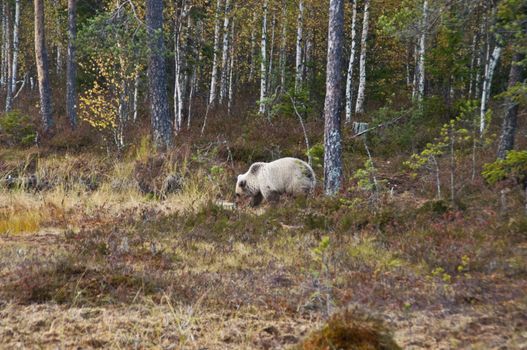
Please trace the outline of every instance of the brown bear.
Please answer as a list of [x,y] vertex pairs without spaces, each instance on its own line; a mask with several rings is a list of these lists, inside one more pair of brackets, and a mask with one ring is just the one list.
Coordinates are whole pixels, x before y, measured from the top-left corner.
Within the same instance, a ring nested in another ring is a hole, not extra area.
[[294,196],[311,193],[315,187],[316,181],[313,169],[305,162],[299,159],[287,157],[279,159],[269,163],[261,162],[253,163],[245,174],[238,175],[236,186],[236,194],[237,200],[243,197],[252,197],[251,206],[258,206],[264,199],[268,202],[277,202],[281,194],[286,194]]

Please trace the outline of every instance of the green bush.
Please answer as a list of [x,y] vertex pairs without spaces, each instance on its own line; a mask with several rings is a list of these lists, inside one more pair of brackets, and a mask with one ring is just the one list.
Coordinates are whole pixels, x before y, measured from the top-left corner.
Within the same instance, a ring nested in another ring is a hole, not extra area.
[[502,180],[509,179],[513,179],[521,183],[525,183],[527,180],[527,151],[509,151],[507,154],[505,159],[498,159],[497,161],[485,165],[482,174],[488,183],[492,185]]
[[0,139],[10,145],[15,145],[28,146],[34,143],[36,135],[36,129],[30,117],[26,115],[24,115],[17,111],[13,111],[4,114],[0,118]]

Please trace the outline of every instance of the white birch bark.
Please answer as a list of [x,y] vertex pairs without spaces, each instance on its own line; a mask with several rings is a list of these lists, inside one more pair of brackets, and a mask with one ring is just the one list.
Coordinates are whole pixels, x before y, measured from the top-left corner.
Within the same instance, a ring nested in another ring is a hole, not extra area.
[[254,14],[252,26],[251,31],[251,39],[250,37],[251,44],[250,59],[249,80],[251,83],[254,79],[255,63],[255,57],[256,35],[256,31],[255,29],[257,16],[256,11]]
[[197,84],[196,85],[197,77],[197,67],[198,66],[194,65],[191,79],[189,92],[188,103],[187,123],[187,127],[188,131],[190,129],[192,112],[192,104],[194,92],[196,88]]
[[220,92],[220,103],[224,103],[225,98],[227,97],[228,91],[228,70],[229,48],[230,40],[229,36],[230,10],[230,4],[231,0],[226,0],[225,7],[223,27],[223,37],[222,56],[221,69]]
[[12,58],[12,62],[11,66],[12,68],[10,85],[10,89],[7,90],[6,103],[6,111],[10,111],[12,108],[13,95],[16,90],[16,84],[18,64],[19,38],[20,14],[20,0],[16,0],[15,5],[15,16],[13,26],[13,37]]
[[477,51],[477,33],[474,33],[471,48],[472,53],[471,58],[469,70],[469,85],[467,94],[467,98],[469,99],[473,96],[472,95],[474,84],[474,70],[476,61]]
[[421,31],[419,40],[418,63],[418,78],[417,85],[418,83],[417,95],[418,101],[421,102],[424,96],[425,88],[425,65],[426,43],[426,35],[428,24],[428,0],[423,0],[423,10],[421,26]]
[[266,110],[266,102],[265,104],[267,81],[267,14],[268,0],[265,0],[263,6],[262,32],[261,35],[261,53],[260,76],[260,99],[259,114],[265,114]]
[[363,23],[361,39],[361,47],[359,63],[359,84],[356,103],[355,112],[358,113],[364,113],[365,86],[366,88],[366,63],[367,45],[367,41],[369,25],[369,10],[370,0],[365,0],[364,5]]
[[7,22],[6,3],[5,0],[2,4],[2,46],[1,51],[2,57],[0,71],[1,75],[0,76],[0,86],[4,86],[7,80],[7,62],[8,58],[7,51],[8,51],[7,44],[8,38],[7,27],[8,29]]
[[11,26],[11,11],[9,6],[7,6],[7,12],[5,20],[6,22],[6,49],[5,53],[6,57],[6,67],[7,71],[6,78],[6,100],[5,111],[9,112],[11,108],[12,88],[12,83],[11,85],[12,77],[12,49]]
[[220,30],[220,23],[219,18],[222,2],[221,0],[217,0],[215,20],[214,39],[214,44],[213,63],[211,77],[211,81],[209,99],[209,104],[213,104],[216,99],[216,91],[218,68],[218,54],[219,50]]
[[139,91],[140,73],[138,72],[135,73],[134,83],[133,102],[133,107],[132,105],[133,111],[133,119],[134,123],[137,119],[138,115],[138,99]]
[[480,135],[483,135],[486,127],[486,118],[487,106],[490,95],[492,81],[494,73],[496,66],[501,54],[502,48],[500,45],[496,45],[489,60],[485,74],[482,91],[480,109]]
[[418,59],[419,55],[419,38],[416,43],[414,45],[414,68],[412,84],[412,100],[415,100],[417,96],[417,84],[419,77]]
[[175,121],[174,126],[176,134],[180,131],[182,118],[182,102],[181,79],[181,61],[180,57],[181,51],[181,36],[182,22],[181,13],[178,15],[176,15],[176,21],[174,31],[174,69],[175,73],[174,84],[174,115]]
[[268,75],[267,73],[268,79],[267,84],[266,91],[273,91],[273,61],[274,51],[275,33],[276,17],[274,13],[273,12],[273,17],[271,25],[271,32],[270,51],[269,56]]
[[304,0],[299,0],[298,13],[297,25],[296,48],[296,55],[295,66],[296,70],[295,83],[295,92],[297,92],[301,89],[302,85],[303,69],[302,51],[303,41],[303,24]]
[[230,116],[233,103],[234,86],[234,70],[235,58],[234,56],[235,52],[234,37],[235,39],[234,33],[235,35],[235,27],[234,18],[231,25],[231,35],[230,60],[229,75],[228,102],[228,113]]
[[62,69],[62,55],[60,46],[57,46],[56,49],[56,72],[57,76],[60,76]]
[[174,68],[175,72],[174,87],[174,113],[175,121],[174,125],[176,134],[181,130],[183,121],[184,93],[183,94],[186,78],[183,73],[184,58],[182,52],[182,42],[184,34],[184,28],[183,24],[188,12],[188,6],[185,0],[183,1],[180,13],[176,16],[176,20],[174,34],[174,45],[175,49]]
[[476,99],[479,95],[480,97],[481,76],[481,66],[482,52],[481,48],[482,47],[478,48],[476,62],[475,72],[474,91],[474,96]]
[[280,89],[282,93],[285,91],[285,80],[286,56],[287,34],[287,28],[288,24],[287,19],[287,2],[284,0],[282,2],[282,32],[281,36],[280,57],[280,63],[279,61],[280,69]]
[[305,84],[309,84],[311,77],[312,70],[310,68],[310,63],[312,62],[313,40],[313,34],[312,32],[308,32],[305,36],[305,46],[304,50],[303,69],[304,69],[303,74],[303,78],[302,78]]
[[352,0],[353,3],[352,8],[351,36],[351,49],[349,62],[348,67],[346,83],[346,100],[345,121],[347,125],[351,122],[353,106],[353,71],[355,58],[356,44],[356,25],[357,3],[358,0]]

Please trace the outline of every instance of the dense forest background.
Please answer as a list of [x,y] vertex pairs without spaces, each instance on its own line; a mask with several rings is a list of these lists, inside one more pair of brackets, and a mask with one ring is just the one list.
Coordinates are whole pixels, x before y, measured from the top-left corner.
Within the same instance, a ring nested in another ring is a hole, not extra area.
[[[526,346],[527,235],[527,107],[527,2],[523,0],[145,0],[0,0],[0,347],[32,346],[70,348],[294,349],[363,348],[387,349],[522,348]],[[306,198],[281,198],[280,203],[252,208],[235,198],[236,177],[258,161],[267,162],[286,156],[301,158],[313,167],[318,183],[313,195]]]
[[[37,70],[40,55],[35,55],[35,18],[32,4],[18,1],[2,2],[2,55],[0,77],[6,112],[15,111],[30,117],[32,129],[44,131],[80,126],[92,141],[118,151],[138,141],[149,117],[149,107],[153,102],[148,92],[147,71],[149,55],[154,52],[148,41],[163,38],[160,55],[164,58],[163,78],[166,82],[168,112],[173,136],[192,130],[206,130],[206,117],[213,119],[230,116],[241,120],[249,113],[265,116],[271,122],[299,116],[308,120],[322,120],[325,94],[328,38],[328,5],[318,1],[240,1],[175,1],[165,3],[163,23],[157,33],[148,33],[145,3],[129,1],[42,2],[42,34],[45,60],[43,71],[48,71],[44,91],[44,108],[41,122],[36,120]],[[499,136],[501,123],[509,113],[517,114],[515,105],[525,93],[522,76],[525,54],[525,4],[521,1],[403,1],[345,1],[343,50],[340,55],[342,79],[341,90],[347,97],[342,107],[344,123],[368,123],[375,126],[390,116],[405,115],[396,125],[401,130],[393,142],[406,143],[401,145],[404,151],[419,151],[442,125],[458,117],[463,106],[477,104],[465,119],[470,132]],[[3,126],[3,143],[12,143]],[[225,119],[225,126],[234,123],[234,119]],[[505,135],[511,127],[504,126],[502,131]]]

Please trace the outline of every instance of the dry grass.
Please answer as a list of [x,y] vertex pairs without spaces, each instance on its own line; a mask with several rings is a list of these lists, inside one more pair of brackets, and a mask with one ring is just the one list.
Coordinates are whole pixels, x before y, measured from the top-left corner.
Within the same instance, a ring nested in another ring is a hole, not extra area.
[[[527,305],[523,291],[527,286],[527,219],[512,212],[509,216],[497,216],[491,191],[484,191],[464,210],[416,195],[409,183],[402,184],[406,192],[385,193],[373,202],[368,194],[353,190],[335,199],[318,198],[286,202],[276,207],[227,210],[215,204],[218,199],[229,200],[234,170],[217,161],[210,152],[155,162],[142,145],[131,157],[115,161],[88,155],[52,157],[17,164],[16,158],[5,161],[2,172],[33,168],[39,175],[57,182],[43,191],[0,190],[0,347],[29,346],[39,347],[229,349],[287,349],[305,339],[311,348],[326,349],[328,344],[306,338],[315,328],[347,337],[357,329],[375,329],[369,334],[375,343],[391,330],[396,343],[404,348],[470,348],[471,343],[504,344],[509,348],[520,348],[526,344],[524,315]],[[137,184],[138,168],[146,173],[179,173],[184,178],[182,191],[165,196],[142,192]],[[367,318],[343,314],[343,327],[326,322],[329,315],[352,304],[361,304]],[[384,326],[369,322],[370,310]],[[154,169],[148,166],[162,164]]]

